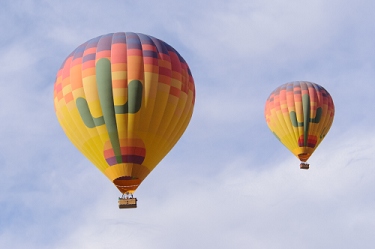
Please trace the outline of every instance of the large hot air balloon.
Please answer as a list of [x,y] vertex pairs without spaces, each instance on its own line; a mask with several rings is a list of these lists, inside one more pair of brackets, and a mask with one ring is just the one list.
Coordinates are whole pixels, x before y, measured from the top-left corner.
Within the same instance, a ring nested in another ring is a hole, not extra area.
[[71,141],[119,190],[123,194],[119,201],[120,207],[136,207],[136,199],[132,197],[134,192],[146,177],[172,148],[182,135],[187,127],[192,115],[195,99],[195,85],[188,65],[176,50],[166,43],[151,36],[137,33],[123,32],[104,35],[92,39],[79,46],[66,58],[58,72],[54,88],[54,102],[57,118],[66,134]]
[[309,169],[309,164],[305,163],[327,134],[333,121],[334,115],[334,103],[329,93],[321,86],[315,83],[304,81],[285,83],[274,90],[267,99],[265,107],[265,116],[268,126],[275,136],[301,161],[300,168],[305,169]]

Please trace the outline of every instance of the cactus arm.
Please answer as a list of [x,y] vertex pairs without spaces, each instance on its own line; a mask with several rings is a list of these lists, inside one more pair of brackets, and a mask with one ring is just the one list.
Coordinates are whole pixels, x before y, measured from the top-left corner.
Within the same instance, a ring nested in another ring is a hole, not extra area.
[[304,122],[298,122],[297,119],[296,113],[295,111],[291,111],[290,114],[290,119],[292,123],[293,126],[296,127],[302,127],[304,124]]
[[322,115],[322,109],[321,107],[317,108],[316,113],[316,114],[315,118],[310,119],[310,122],[313,123],[319,123]]
[[123,105],[115,106],[115,113],[117,114],[121,114],[132,113],[132,114],[136,113],[140,110],[142,101],[142,93],[143,89],[142,84],[139,80],[133,80],[129,82],[128,87],[128,101]]
[[93,127],[99,126],[104,124],[104,118],[102,117],[96,117],[98,118],[93,117],[89,109],[86,99],[79,97],[76,101],[76,105],[78,109],[80,115],[85,125],[90,128],[95,128]]

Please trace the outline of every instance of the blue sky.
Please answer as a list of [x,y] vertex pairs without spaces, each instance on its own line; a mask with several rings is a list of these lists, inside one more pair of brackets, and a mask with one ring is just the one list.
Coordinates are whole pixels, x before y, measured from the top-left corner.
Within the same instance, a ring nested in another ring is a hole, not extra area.
[[[375,29],[374,2],[369,0],[350,1],[346,0],[284,1],[277,0],[185,1],[160,0],[156,1],[133,0],[81,1],[14,0],[0,2],[0,95],[0,177],[0,248],[161,248],[165,249],[210,248],[369,248],[375,244],[375,168],[373,164],[375,157],[374,99],[375,93]],[[70,144],[58,123],[53,108],[53,85],[57,71],[68,54],[80,44],[91,38],[108,33],[122,31],[140,32],[154,36],[172,45],[189,63],[196,85],[196,106],[190,125],[179,142],[136,192],[140,207],[133,210],[119,210],[117,204],[118,190]],[[308,80],[324,86],[334,98],[336,115],[330,132],[310,159],[310,171],[299,170],[299,160],[277,141],[268,129],[263,114],[265,101],[270,93],[281,84],[296,80]]]

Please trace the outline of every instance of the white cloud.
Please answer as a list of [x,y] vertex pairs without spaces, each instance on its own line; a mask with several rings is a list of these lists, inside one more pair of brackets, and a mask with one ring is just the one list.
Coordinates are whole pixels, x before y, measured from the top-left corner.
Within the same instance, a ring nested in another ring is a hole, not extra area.
[[[357,245],[371,245],[374,241],[371,231],[375,227],[373,210],[375,206],[370,189],[374,188],[374,175],[375,171],[371,165],[374,155],[370,159],[366,150],[373,143],[373,139],[367,141],[356,138],[342,139],[328,141],[326,148],[333,148],[319,151],[311,162],[311,169],[307,171],[298,169],[298,160],[291,156],[288,160],[272,165],[262,165],[263,171],[252,170],[249,166],[252,162],[251,158],[238,158],[230,164],[221,165],[220,175],[204,178],[196,174],[191,174],[179,177],[167,191],[154,196],[147,195],[148,189],[143,189],[139,194],[139,207],[134,210],[118,210],[111,190],[107,187],[96,198],[102,201],[90,207],[86,206],[81,222],[74,227],[67,239],[57,244],[55,248],[77,247],[96,248],[121,248],[125,245],[137,248],[153,247],[160,248],[205,248],[209,247],[224,248],[234,245],[239,248],[248,248],[249,244],[254,248],[352,248]],[[161,178],[153,182],[168,186],[170,181],[165,181]],[[164,165],[164,172],[170,172],[167,168],[175,165]],[[353,161],[353,155],[359,159]],[[168,180],[172,176],[163,176]],[[352,142],[358,146],[352,147]],[[153,186],[147,183],[149,189]]]

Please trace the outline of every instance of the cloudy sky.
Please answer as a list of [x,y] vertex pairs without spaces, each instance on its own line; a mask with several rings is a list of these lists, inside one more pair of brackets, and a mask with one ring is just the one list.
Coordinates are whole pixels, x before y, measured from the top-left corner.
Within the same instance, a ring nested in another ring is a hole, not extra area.
[[[371,0],[291,0],[287,1],[275,0],[185,1],[163,0],[154,1],[136,0],[77,1],[13,0],[0,2],[0,128],[0,248],[56,249],[71,248],[161,248],[165,249],[216,248],[312,248],[371,248],[375,243],[375,127],[374,103],[375,89],[375,2]],[[131,31],[152,35],[172,45],[189,63],[196,85],[196,104],[191,123],[180,141],[136,191],[139,208],[130,210],[119,210],[117,204],[118,190],[86,159],[75,148],[66,137],[57,121],[53,106],[53,85],[56,73],[66,56],[81,43],[104,33]],[[309,161],[310,171],[299,170],[299,161],[269,132],[263,115],[264,105],[269,94],[279,85],[296,80],[312,81],[324,86],[334,98],[336,114],[331,130]]]

